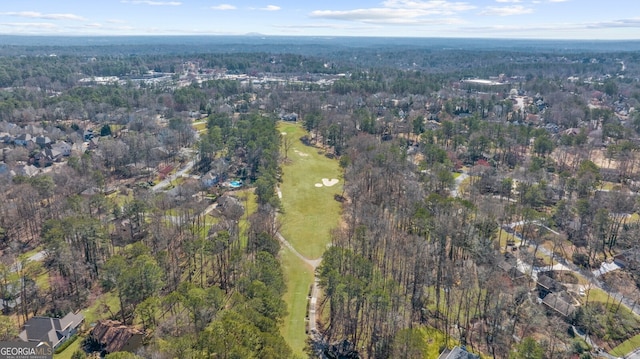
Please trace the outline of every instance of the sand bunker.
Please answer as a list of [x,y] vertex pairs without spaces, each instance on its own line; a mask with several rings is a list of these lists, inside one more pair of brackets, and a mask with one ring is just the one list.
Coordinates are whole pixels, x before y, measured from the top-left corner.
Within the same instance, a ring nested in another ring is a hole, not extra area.
[[281,135],[286,136],[287,134],[287,132],[281,132]]
[[305,153],[304,153],[298,150],[294,149],[294,152],[300,156],[303,157],[307,157],[310,155]]
[[332,179],[323,178],[322,181],[322,183],[324,186],[331,187],[339,183],[339,180],[334,178]]
[[324,186],[320,183],[315,183],[315,187],[318,187],[319,188]]

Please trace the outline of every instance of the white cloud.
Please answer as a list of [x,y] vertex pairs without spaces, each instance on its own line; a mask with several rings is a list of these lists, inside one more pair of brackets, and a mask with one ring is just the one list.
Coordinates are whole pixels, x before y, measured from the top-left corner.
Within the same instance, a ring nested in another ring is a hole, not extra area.
[[33,35],[42,34],[48,34],[59,33],[60,29],[57,24],[50,23],[44,22],[7,22],[5,23],[0,23],[0,32],[7,34],[35,34]]
[[525,7],[521,5],[511,5],[513,6],[495,7],[488,7],[483,10],[479,13],[482,15],[497,16],[510,16],[528,14],[535,12],[532,8]]
[[142,0],[121,0],[121,3],[125,3],[137,5],[144,4],[142,5],[159,6],[178,6],[182,5],[182,3],[177,1],[162,1]]
[[559,32],[577,30],[603,29],[620,28],[636,28],[640,29],[640,17],[636,18],[622,19],[617,20],[597,22],[585,23],[539,24],[541,25],[504,26],[500,25],[472,27],[466,27],[462,29],[471,32],[528,32],[528,33],[545,31],[552,32]]
[[19,28],[23,28],[44,29],[42,28],[51,29],[58,28],[57,24],[38,22],[22,23],[16,23],[11,22],[7,23],[0,23],[0,26],[5,27]]
[[442,0],[419,1],[403,0],[387,0],[383,2],[384,8],[414,10],[424,14],[435,15],[452,15],[459,12],[470,10],[476,8],[475,6],[465,2],[453,2]]
[[520,3],[523,1],[519,0],[495,0],[496,2],[501,3]]
[[227,10],[235,10],[236,8],[236,6],[228,4],[219,4],[221,5],[212,6],[211,9],[216,10],[224,11]]
[[569,0],[548,0],[549,2],[554,3],[559,3],[571,1]]
[[451,17],[461,12],[467,11],[476,8],[475,6],[465,2],[452,2],[441,0],[422,1],[402,0],[387,0],[382,3],[383,7],[367,8],[347,10],[316,10],[311,12],[310,16],[316,18],[321,18],[335,20],[353,21],[371,24],[429,24],[446,22],[450,23],[452,19],[447,20],[445,19],[429,20],[428,16],[447,16]]
[[38,12],[30,11],[23,11],[21,12],[4,12],[0,13],[0,15],[5,15],[18,17],[31,18],[45,19],[50,20],[71,20],[82,21],[86,20],[82,17],[74,14],[68,14],[52,13],[46,14]]
[[260,10],[269,11],[277,11],[281,9],[279,6],[273,5],[268,5],[265,7],[260,9]]
[[640,18],[632,18],[628,19],[624,19],[602,22],[590,23],[584,24],[584,27],[588,29],[601,28],[640,28]]

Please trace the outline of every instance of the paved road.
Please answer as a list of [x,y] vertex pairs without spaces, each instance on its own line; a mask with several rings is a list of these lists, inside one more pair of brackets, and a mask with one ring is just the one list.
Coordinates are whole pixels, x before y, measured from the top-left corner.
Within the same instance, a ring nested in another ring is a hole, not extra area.
[[191,170],[195,164],[195,160],[191,160],[181,169],[177,171],[172,175],[171,175],[158,183],[152,187],[151,188],[152,191],[158,191],[170,185],[171,182],[180,177],[181,177]]
[[454,183],[454,187],[455,188],[450,191],[450,195],[453,197],[459,197],[459,189],[461,185],[462,182],[470,176],[465,172],[462,172],[457,178],[456,177]]
[[640,348],[637,348],[632,352],[628,354],[623,358],[627,359],[640,359]]
[[[43,250],[36,253],[27,258],[26,261],[42,261],[46,256],[46,251]],[[17,272],[21,270],[22,269],[22,265],[24,261],[16,261],[11,267],[11,271],[13,272]]]

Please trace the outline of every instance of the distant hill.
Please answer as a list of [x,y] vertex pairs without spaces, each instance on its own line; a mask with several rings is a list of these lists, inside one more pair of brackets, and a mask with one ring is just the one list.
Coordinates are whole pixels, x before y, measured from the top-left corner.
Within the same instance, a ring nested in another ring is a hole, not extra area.
[[570,52],[617,52],[640,51],[640,41],[555,40],[500,39],[438,38],[333,37],[291,36],[271,36],[258,33],[250,33],[240,36],[38,36],[0,35],[0,55],[8,55],[25,54],[29,55],[72,54],[88,55],[117,54],[196,53],[245,52],[290,53],[305,55],[314,55],[330,53],[352,48],[376,50],[380,51],[398,49],[457,50],[490,51],[494,50],[543,51],[559,53]]

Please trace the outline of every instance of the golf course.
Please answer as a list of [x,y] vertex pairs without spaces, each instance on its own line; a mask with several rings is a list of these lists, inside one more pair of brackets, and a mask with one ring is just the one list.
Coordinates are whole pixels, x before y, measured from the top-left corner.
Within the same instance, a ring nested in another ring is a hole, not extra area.
[[[283,137],[287,137],[291,145],[286,154],[287,159],[282,167],[283,171],[282,183],[280,185],[281,201],[284,212],[279,218],[282,224],[281,234],[301,256],[311,260],[320,258],[331,241],[330,232],[338,225],[341,212],[341,204],[334,199],[334,195],[342,192],[343,181],[337,160],[326,157],[319,148],[305,145],[300,139],[308,133],[298,124],[282,122],[278,127]],[[284,297],[288,307],[288,315],[283,323],[282,334],[297,356],[305,357],[304,348],[306,344],[305,321],[309,291],[314,279],[314,267],[283,246],[281,257],[288,289]]]

